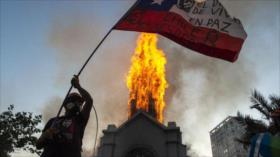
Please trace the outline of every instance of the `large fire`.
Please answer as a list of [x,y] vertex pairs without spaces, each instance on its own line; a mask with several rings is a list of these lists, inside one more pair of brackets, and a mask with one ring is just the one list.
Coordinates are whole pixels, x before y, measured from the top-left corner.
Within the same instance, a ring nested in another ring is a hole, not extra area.
[[129,73],[127,77],[127,87],[129,88],[130,96],[128,104],[129,106],[129,116],[132,116],[132,104],[137,110],[141,109],[147,112],[154,111],[156,119],[160,122],[163,122],[163,112],[165,107],[165,103],[164,99],[165,91],[168,85],[165,76],[165,69],[166,59],[163,51],[157,48],[157,35],[148,33],[141,33],[139,37],[138,36],[137,46],[131,60],[132,64]]

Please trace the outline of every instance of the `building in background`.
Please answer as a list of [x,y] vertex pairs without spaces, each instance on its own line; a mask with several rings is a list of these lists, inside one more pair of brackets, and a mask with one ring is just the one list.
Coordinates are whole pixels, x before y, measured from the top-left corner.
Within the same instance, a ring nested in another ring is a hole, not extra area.
[[245,132],[245,128],[241,125],[238,122],[234,117],[229,116],[219,124],[212,130],[210,132],[211,145],[212,149],[212,153],[213,157],[246,157],[248,154],[248,150],[244,149],[242,144],[238,143],[234,138],[238,138]]

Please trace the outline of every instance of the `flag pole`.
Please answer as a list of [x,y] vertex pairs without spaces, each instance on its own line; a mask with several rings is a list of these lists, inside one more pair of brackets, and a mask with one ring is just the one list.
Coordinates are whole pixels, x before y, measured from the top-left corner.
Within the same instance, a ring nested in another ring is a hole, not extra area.
[[[80,76],[80,75],[84,69],[95,53],[101,45],[109,35],[118,23],[126,17],[127,17],[127,16],[131,10],[135,8],[140,1],[141,0],[136,0],[136,1],[124,15],[118,20],[115,24],[107,33],[102,39],[90,55],[85,62],[80,70],[76,76]],[[59,110],[56,117],[58,118],[62,110],[64,104],[67,97],[71,91],[73,87],[72,84],[68,91]]]

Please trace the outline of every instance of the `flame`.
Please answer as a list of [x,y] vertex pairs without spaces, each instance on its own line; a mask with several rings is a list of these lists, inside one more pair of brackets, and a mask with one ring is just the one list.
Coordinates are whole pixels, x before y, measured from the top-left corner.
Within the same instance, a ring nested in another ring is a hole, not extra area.
[[129,90],[130,94],[129,103],[128,101],[129,109],[129,117],[132,117],[131,108],[132,101],[135,101],[136,109],[141,109],[148,112],[149,108],[149,104],[152,98],[154,105],[154,109],[156,113],[156,118],[159,122],[163,123],[163,113],[165,106],[164,98],[165,90],[168,86],[167,82],[165,78],[165,69],[166,59],[163,51],[157,48],[157,35],[148,33],[141,33],[139,37],[138,36],[137,46],[131,60],[132,64],[129,73],[127,77],[127,86]]

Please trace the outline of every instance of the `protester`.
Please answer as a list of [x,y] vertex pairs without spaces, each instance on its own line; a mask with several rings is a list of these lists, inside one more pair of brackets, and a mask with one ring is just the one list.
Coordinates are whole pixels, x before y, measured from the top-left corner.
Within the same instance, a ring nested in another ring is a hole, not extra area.
[[72,93],[67,96],[65,102],[63,106],[65,110],[65,116],[59,117],[51,118],[47,123],[42,132],[42,134],[38,140],[36,145],[37,149],[44,149],[41,157],[81,157],[82,145],[82,141],[84,133],[90,114],[91,109],[93,104],[93,101],[89,93],[84,89],[80,85],[78,77],[74,76],[71,81],[72,86],[77,89],[79,93]]

